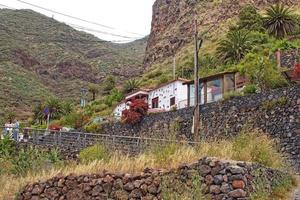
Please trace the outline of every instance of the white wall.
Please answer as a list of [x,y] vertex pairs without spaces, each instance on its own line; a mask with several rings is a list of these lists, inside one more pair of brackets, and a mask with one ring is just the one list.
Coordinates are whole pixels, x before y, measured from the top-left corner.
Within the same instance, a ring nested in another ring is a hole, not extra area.
[[127,106],[125,102],[121,102],[123,103],[118,104],[116,108],[114,109],[113,113],[115,118],[117,119],[121,119],[122,114],[122,110],[123,112],[126,108],[127,110]]
[[170,99],[175,96],[175,104],[178,110],[182,108],[187,107],[187,85],[183,85],[183,81],[178,80],[162,87],[156,89],[149,92],[149,101],[148,99],[149,108],[152,109],[152,99],[159,97],[159,104],[158,108],[161,109],[168,111],[171,109],[170,104]]

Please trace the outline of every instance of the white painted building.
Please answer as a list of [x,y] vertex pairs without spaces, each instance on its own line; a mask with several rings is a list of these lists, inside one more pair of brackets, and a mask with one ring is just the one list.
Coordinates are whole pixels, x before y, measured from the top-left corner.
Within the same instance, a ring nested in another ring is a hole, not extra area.
[[128,109],[130,101],[137,99],[145,99],[149,106],[149,113],[158,112],[164,112],[169,111],[174,108],[179,109],[183,108],[188,107],[188,95],[187,91],[188,91],[187,85],[183,84],[189,80],[179,78],[177,79],[159,86],[151,90],[143,89],[134,92],[129,94],[125,98],[125,100],[118,104],[115,108],[113,112],[115,118],[119,120],[122,116],[122,112],[126,109]]
[[113,112],[114,118],[120,120],[122,116],[122,112],[126,109],[127,109],[128,105],[127,107],[126,101],[123,101],[121,102],[115,107]]
[[160,110],[161,111],[169,111],[173,108],[180,109],[184,108],[188,106],[187,101],[187,86],[182,84],[188,80],[178,78],[180,79],[177,79],[157,87],[149,92],[148,103],[150,111]]

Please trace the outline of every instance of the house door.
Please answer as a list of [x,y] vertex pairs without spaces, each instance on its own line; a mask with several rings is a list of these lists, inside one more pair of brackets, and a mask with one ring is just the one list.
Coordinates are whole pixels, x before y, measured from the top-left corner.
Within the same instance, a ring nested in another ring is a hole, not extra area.
[[153,98],[152,101],[152,108],[158,108],[159,104],[159,97],[155,97],[157,98]]

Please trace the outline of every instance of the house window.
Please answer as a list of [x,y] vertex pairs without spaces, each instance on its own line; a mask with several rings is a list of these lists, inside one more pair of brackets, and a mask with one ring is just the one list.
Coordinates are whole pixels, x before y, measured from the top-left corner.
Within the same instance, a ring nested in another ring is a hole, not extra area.
[[157,98],[153,98],[152,101],[152,108],[158,108],[159,104],[159,97],[155,97]]
[[175,104],[175,97],[171,97],[173,98],[170,98],[170,106],[176,105]]

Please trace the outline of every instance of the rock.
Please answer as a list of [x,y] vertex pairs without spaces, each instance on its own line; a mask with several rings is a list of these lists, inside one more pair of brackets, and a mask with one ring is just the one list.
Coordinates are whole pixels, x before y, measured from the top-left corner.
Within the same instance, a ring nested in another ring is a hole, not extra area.
[[243,180],[234,180],[232,183],[233,188],[236,189],[244,189],[245,188],[245,184]]
[[133,183],[132,182],[128,182],[128,183],[124,185],[124,189],[127,191],[130,191],[134,190],[135,187]]
[[128,200],[129,198],[129,196],[127,192],[123,190],[119,190],[115,192],[115,196],[117,200]]
[[229,184],[225,183],[223,183],[220,189],[222,193],[227,194],[229,191],[230,193],[230,188]]
[[149,193],[154,195],[158,194],[158,188],[153,184],[149,186],[148,187],[148,191]]
[[211,167],[207,165],[203,165],[199,166],[199,170],[198,168],[200,174],[203,176],[204,176],[210,173],[211,171]]
[[140,189],[135,189],[130,193],[129,198],[129,199],[133,198],[137,199],[141,199],[141,198],[143,195]]
[[237,198],[242,198],[247,196],[245,195],[247,195],[245,191],[241,189],[238,189],[234,190],[228,193],[229,198],[230,197]]
[[205,182],[207,185],[211,185],[213,183],[214,179],[212,175],[209,175],[205,176]]
[[243,168],[242,168],[238,166],[232,166],[227,169],[227,170],[231,172],[229,173],[236,174],[244,174],[245,173]]
[[92,196],[99,196],[101,192],[103,192],[104,191],[102,187],[103,186],[97,185],[92,189]]
[[223,176],[221,175],[216,175],[218,176],[214,176],[213,180],[214,184],[219,185],[223,182]]
[[210,193],[215,194],[220,194],[221,192],[220,186],[216,185],[211,185],[209,189]]

